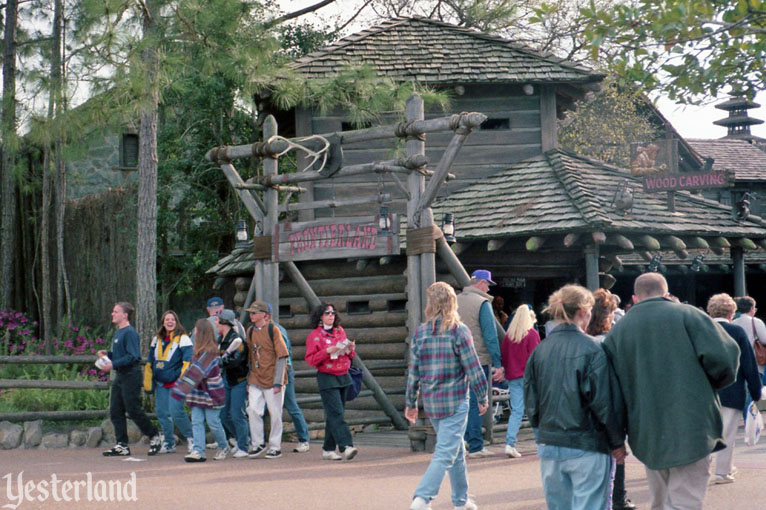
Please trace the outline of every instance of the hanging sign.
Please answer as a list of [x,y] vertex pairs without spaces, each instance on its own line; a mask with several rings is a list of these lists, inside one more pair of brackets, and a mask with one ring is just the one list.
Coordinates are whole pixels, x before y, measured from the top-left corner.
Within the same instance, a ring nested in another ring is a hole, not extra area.
[[712,171],[710,172],[686,173],[670,173],[646,175],[642,177],[643,186],[644,192],[657,192],[683,190],[705,190],[710,189],[725,188],[730,186],[728,173],[724,171]]
[[383,217],[383,222],[379,216],[352,217],[342,218],[327,218],[305,222],[285,222],[277,225],[273,239],[273,258],[274,262],[310,260],[396,255],[400,254],[398,228],[399,222],[397,214],[390,214]]

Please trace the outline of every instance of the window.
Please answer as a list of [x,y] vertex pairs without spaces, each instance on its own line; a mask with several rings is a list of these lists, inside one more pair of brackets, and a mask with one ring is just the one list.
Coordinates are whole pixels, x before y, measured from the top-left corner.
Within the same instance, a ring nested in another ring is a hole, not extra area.
[[294,317],[290,305],[279,305],[279,314],[280,318]]
[[510,120],[507,118],[489,118],[481,124],[480,129],[483,130],[510,130]]
[[367,314],[371,313],[369,301],[349,301],[347,304],[347,314]]
[[388,300],[387,305],[387,312],[406,312],[407,300],[402,299],[400,300]]
[[139,138],[137,134],[126,133],[122,135],[120,147],[120,167],[124,169],[133,169],[137,168],[138,164],[139,142]]

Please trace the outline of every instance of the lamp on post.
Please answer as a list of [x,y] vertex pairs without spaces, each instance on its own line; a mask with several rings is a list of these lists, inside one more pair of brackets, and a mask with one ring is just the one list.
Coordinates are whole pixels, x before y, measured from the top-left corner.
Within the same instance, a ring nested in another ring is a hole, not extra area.
[[456,242],[454,220],[453,214],[449,213],[445,213],[443,217],[442,224],[441,228],[446,242],[451,245]]
[[657,253],[652,256],[651,262],[646,269],[650,272],[659,272],[661,269],[661,262],[663,258],[662,254]]
[[387,231],[391,230],[391,217],[389,212],[389,208],[386,204],[381,204],[380,207],[378,221],[378,227],[380,231]]
[[704,254],[700,254],[696,256],[695,256],[692,263],[691,268],[690,266],[691,271],[698,272],[703,269],[704,265],[702,261],[703,261],[705,257]]
[[235,236],[236,240],[235,245],[235,249],[248,248],[249,244],[249,237],[247,229],[247,224],[246,220],[238,220],[237,225]]

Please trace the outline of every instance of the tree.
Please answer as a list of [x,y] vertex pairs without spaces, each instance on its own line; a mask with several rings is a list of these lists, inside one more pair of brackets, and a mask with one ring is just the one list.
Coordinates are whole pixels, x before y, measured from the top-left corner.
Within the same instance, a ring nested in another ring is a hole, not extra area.
[[685,103],[697,102],[706,96],[713,97],[728,88],[731,93],[744,94],[752,98],[757,91],[766,90],[766,67],[763,62],[766,49],[766,0],[633,0],[601,8],[581,8],[581,18],[586,25],[586,33],[593,56],[607,56],[624,80],[638,84],[646,89],[662,90],[672,100]]
[[2,159],[0,165],[1,180],[0,185],[1,193],[0,197],[2,217],[0,221],[0,278],[0,308],[8,308],[12,306],[12,293],[14,285],[14,257],[16,218],[16,187],[15,164],[18,142],[16,121],[16,84],[17,30],[18,0],[8,0],[5,7],[3,66],[2,113],[0,131],[2,138]]
[[624,168],[630,168],[630,143],[654,140],[661,133],[650,121],[646,113],[646,98],[638,92],[621,86],[613,79],[607,79],[602,89],[592,100],[581,105],[577,111],[569,111],[566,118],[561,124],[559,132],[559,141],[562,148]]

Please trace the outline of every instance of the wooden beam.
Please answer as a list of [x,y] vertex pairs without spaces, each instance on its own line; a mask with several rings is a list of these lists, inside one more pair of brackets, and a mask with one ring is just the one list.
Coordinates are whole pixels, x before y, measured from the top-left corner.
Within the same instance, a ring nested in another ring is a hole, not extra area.
[[558,139],[557,135],[558,127],[556,105],[556,87],[552,85],[541,85],[540,102],[541,141],[541,147],[543,152],[558,148]]
[[710,246],[710,250],[717,255],[721,256],[722,254],[723,256],[726,250],[725,248],[717,246]]
[[659,241],[653,237],[649,235],[641,235],[639,239],[646,249],[650,251],[656,251],[660,250],[661,246]]
[[647,262],[651,262],[652,258],[652,254],[646,251],[639,251],[638,254]]
[[586,269],[586,284],[588,289],[592,291],[597,290],[600,284],[599,275],[599,247],[597,243],[585,248],[584,252]]
[[742,237],[744,238],[736,238],[732,239],[733,244],[746,250],[757,250],[758,247],[751,239]]
[[545,242],[546,238],[538,236],[532,236],[527,240],[525,245],[527,250],[533,252],[538,250]]
[[569,233],[564,237],[563,242],[564,246],[568,248],[569,248],[575,245],[581,234],[579,233]]
[[687,240],[687,244],[690,248],[705,249],[709,249],[709,243],[704,239],[698,236],[694,236]]
[[689,253],[685,250],[684,249],[678,250],[673,249],[674,253],[681,259],[686,259],[689,257]]
[[455,255],[459,255],[467,250],[472,244],[471,242],[457,242],[451,246],[451,250],[453,251]]
[[600,258],[599,259],[599,272],[604,273],[610,272],[614,265],[612,261],[607,258],[603,257],[602,257]]
[[[434,174],[429,181],[424,191],[420,197],[416,209],[418,214],[426,208],[431,206],[431,204],[436,197],[453,163],[464,143],[468,135],[471,133],[472,127],[466,127],[456,131],[442,155]],[[486,120],[486,116],[482,114],[471,114],[480,116],[475,119],[482,118],[480,124]],[[424,152],[424,146],[420,149]]]
[[487,247],[487,251],[499,251],[503,246],[507,244],[510,240],[509,238],[504,238],[500,239],[492,239],[488,241]]
[[617,280],[613,275],[609,274],[600,275],[599,281],[600,283],[600,287],[608,290],[613,287]]
[[766,250],[766,238],[763,238],[756,240],[756,242],[761,248]]
[[595,244],[601,245],[605,243],[606,241],[606,234],[603,232],[592,232],[591,236]]
[[391,202],[391,194],[385,193],[378,196],[379,201],[372,197],[353,197],[337,199],[333,199],[285,204],[279,205],[279,211],[283,212],[303,210],[323,208],[335,208],[355,205],[372,204],[376,204],[380,202]]
[[620,234],[610,234],[610,238],[622,249],[632,251],[634,247],[633,243],[626,237]]
[[731,246],[730,242],[725,238],[723,237],[715,237],[711,239],[710,239],[709,243],[711,247],[730,248]]
[[362,370],[364,384],[371,390],[374,397],[386,415],[390,417],[392,422],[397,430],[407,430],[408,426],[406,421],[393,404],[365,365],[360,356],[356,355],[352,360],[353,365]]
[[622,271],[624,266],[622,261],[618,255],[614,254],[608,254],[610,255],[606,255],[606,258],[611,261],[614,267],[617,271]]
[[667,245],[673,250],[686,250],[687,246],[680,238],[671,235],[667,235],[662,237],[662,243]]
[[744,252],[743,248],[739,246],[731,247],[731,253],[733,264],[733,268],[734,290],[735,296],[747,296],[747,291],[745,275]]

